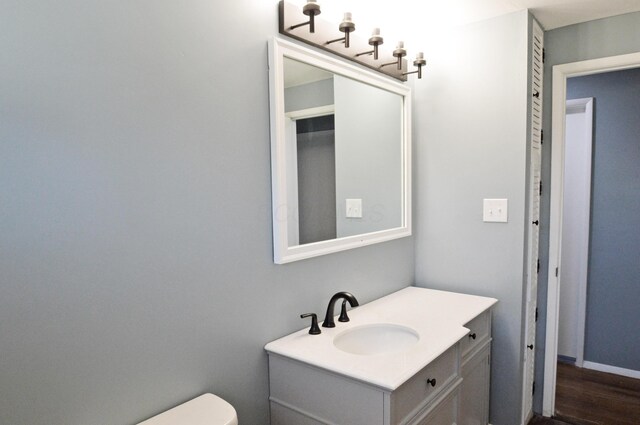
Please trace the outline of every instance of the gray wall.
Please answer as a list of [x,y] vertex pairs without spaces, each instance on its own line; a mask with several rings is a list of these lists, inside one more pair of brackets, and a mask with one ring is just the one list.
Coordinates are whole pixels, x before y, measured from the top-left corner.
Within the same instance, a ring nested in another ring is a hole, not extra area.
[[[544,88],[546,94],[544,100],[543,123],[545,138],[543,146],[543,182],[550,182],[551,148],[552,143],[551,132],[552,67],[555,65],[624,54],[640,52],[640,13],[632,13],[551,30],[545,33],[545,46],[546,54]],[[538,295],[539,317],[536,338],[536,382],[541,384],[537,388],[543,387],[544,356],[546,328],[547,279],[549,231],[549,190],[543,190],[540,225],[540,257],[541,265],[539,277],[539,290]],[[540,413],[542,405],[542,390],[534,395],[534,408]]]
[[411,237],[286,265],[273,265],[272,258],[267,58],[267,40],[277,32],[276,2],[245,0],[231,2],[146,0],[130,1],[61,0],[57,2],[3,1],[0,15],[2,66],[0,73],[0,385],[0,423],[15,425],[132,424],[206,391],[217,393],[236,406],[242,424],[268,423],[268,375],[264,343],[306,326],[297,315],[306,312],[322,313],[331,294],[350,289],[363,303],[413,283],[414,249]]
[[[415,171],[416,215],[416,283],[421,286],[495,297],[500,300],[494,311],[491,389],[491,423],[495,425],[512,425],[520,422],[522,374],[522,336],[525,209],[527,117],[527,51],[528,15],[525,11],[467,26],[454,34],[443,34],[446,49],[430,54],[429,69],[424,79],[414,84],[414,135],[417,166]],[[482,223],[482,198],[509,198],[509,223]]]
[[640,371],[640,334],[629,330],[640,329],[640,312],[637,305],[640,299],[640,127],[640,68],[568,79],[567,87],[567,99],[595,97],[592,185],[592,197],[585,348],[585,360]]
[[[402,124],[402,96],[341,76],[337,74],[334,78],[336,165],[336,191],[337,235],[342,237],[400,227],[402,223],[402,155],[401,138],[403,129]],[[349,197],[362,199],[362,218],[346,218],[346,201]]]

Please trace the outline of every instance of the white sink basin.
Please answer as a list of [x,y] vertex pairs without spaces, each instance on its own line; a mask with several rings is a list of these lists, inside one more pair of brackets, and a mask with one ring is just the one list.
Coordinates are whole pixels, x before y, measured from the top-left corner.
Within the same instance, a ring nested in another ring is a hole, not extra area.
[[333,343],[338,349],[351,354],[366,355],[384,354],[392,352],[404,351],[414,345],[419,341],[419,334],[411,328],[399,325],[381,323],[383,324],[374,324],[355,327],[345,331],[335,336]]

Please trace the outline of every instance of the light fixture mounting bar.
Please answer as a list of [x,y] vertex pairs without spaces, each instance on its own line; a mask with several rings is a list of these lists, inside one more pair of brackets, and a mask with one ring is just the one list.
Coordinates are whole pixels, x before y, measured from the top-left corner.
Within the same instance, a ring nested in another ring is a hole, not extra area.
[[[310,33],[308,26],[301,26],[294,28],[304,16],[302,9],[296,5],[280,0],[279,5],[279,32],[282,34],[357,63],[374,70],[402,81],[406,81],[407,63],[406,59],[401,59],[401,68],[382,66],[385,62],[391,61],[398,62],[394,55],[394,49],[383,45],[377,46],[378,52],[378,59],[374,59],[374,54],[362,54],[362,52],[370,50],[369,38],[361,38],[354,32],[349,35],[349,48],[345,47],[344,43],[326,43],[330,41],[344,37],[344,33],[340,32],[339,23],[328,22],[316,16],[314,33]],[[364,34],[370,34],[365,29]]]

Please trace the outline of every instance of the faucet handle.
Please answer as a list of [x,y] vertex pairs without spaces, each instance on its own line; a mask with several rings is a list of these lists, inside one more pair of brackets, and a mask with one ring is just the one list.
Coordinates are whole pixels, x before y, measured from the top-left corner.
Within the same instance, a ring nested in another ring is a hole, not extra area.
[[302,318],[311,317],[311,326],[308,333],[314,335],[320,334],[322,332],[321,331],[318,325],[317,316],[315,313],[305,313],[307,314],[302,314],[300,317]]
[[347,301],[345,298],[342,303],[340,316],[339,317],[338,321],[343,322],[349,322],[350,320],[347,314],[347,312],[346,305]]

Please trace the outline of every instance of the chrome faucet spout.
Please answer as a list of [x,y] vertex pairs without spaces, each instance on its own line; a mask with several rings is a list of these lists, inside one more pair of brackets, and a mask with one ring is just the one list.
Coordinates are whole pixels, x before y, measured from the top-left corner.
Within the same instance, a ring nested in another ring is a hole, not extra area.
[[[355,307],[359,306],[357,299],[351,293],[347,292],[339,292],[333,295],[328,305],[327,310],[324,321],[321,327],[326,327],[330,328],[335,327],[334,316],[334,310],[335,304],[339,299],[343,299],[351,305],[351,307]],[[346,314],[344,307],[341,316],[340,321],[347,321],[349,320]]]

